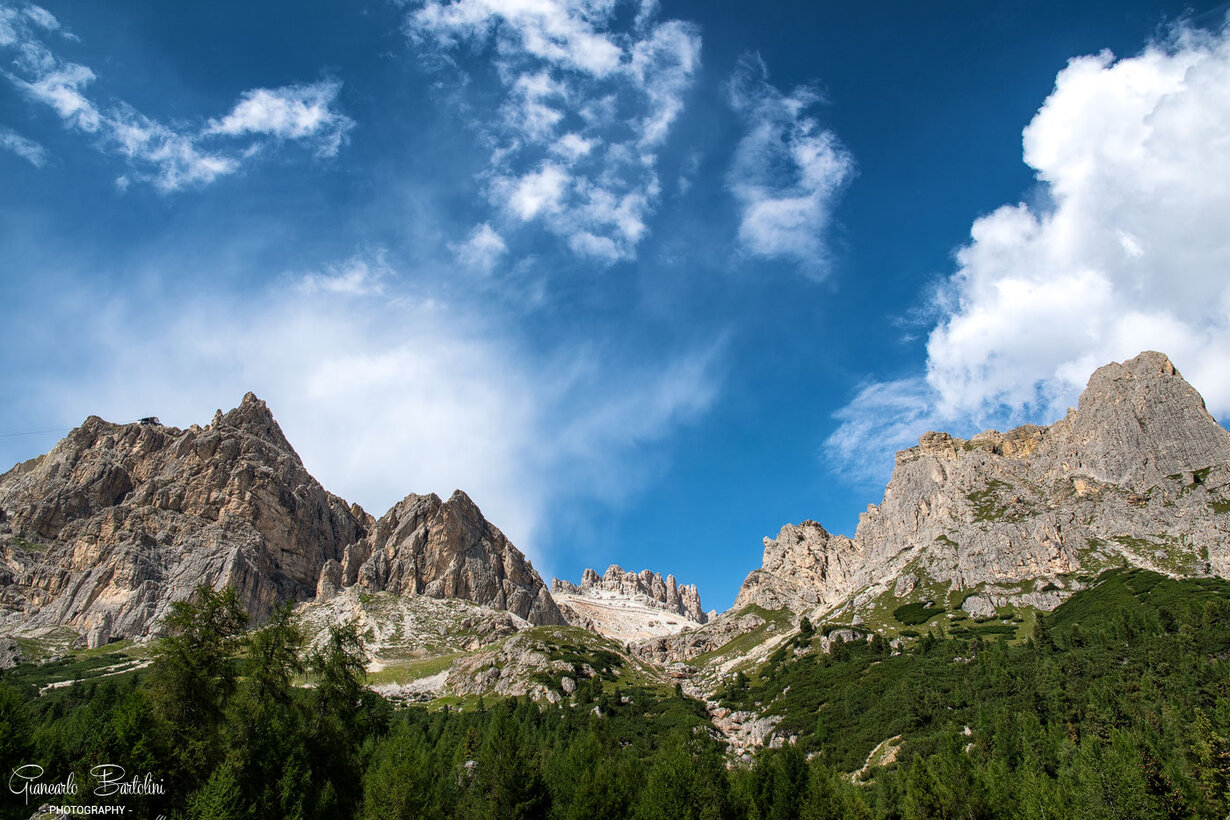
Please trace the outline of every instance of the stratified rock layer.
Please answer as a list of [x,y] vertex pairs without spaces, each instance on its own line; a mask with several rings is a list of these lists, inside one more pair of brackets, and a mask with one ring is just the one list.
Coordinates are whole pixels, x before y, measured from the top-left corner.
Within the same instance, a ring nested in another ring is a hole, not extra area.
[[1180,575],[1230,575],[1230,435],[1206,410],[1202,399],[1161,353],[1147,352],[1127,362],[1110,364],[1095,371],[1075,410],[1050,427],[1024,426],[1003,434],[989,430],[966,441],[941,433],[925,433],[918,446],[900,452],[882,502],[862,514],[854,539],[831,535],[814,522],[784,527],[776,539],[765,539],[764,566],[747,577],[734,606],[736,611],[750,604],[801,611],[828,610],[848,600],[865,605],[882,594],[908,595],[920,584],[929,589],[983,589],[987,594],[969,598],[978,615],[1008,602],[1052,609],[1080,585],[1079,576],[1122,563]]

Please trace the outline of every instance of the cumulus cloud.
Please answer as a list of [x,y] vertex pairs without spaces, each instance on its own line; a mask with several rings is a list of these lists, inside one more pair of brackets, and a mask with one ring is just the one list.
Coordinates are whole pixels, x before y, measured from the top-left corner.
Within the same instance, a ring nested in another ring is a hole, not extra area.
[[9,128],[0,126],[0,148],[11,152],[24,159],[36,167],[41,167],[46,164],[47,156],[46,150],[38,143],[22,136]]
[[487,222],[475,227],[465,242],[451,245],[450,249],[454,252],[461,263],[468,268],[488,274],[507,252],[507,245],[501,236]]
[[694,25],[677,20],[659,21],[654,3],[625,0],[425,0],[408,15],[405,28],[412,41],[430,57],[450,57],[465,47],[490,58],[502,96],[497,119],[476,125],[492,150],[485,178],[489,201],[512,221],[539,225],[560,238],[574,253],[607,264],[634,258],[659,196],[658,155],[684,105],[700,61],[700,37]]
[[[164,192],[204,185],[235,172],[262,147],[261,139],[293,140],[312,144],[320,156],[334,156],[354,122],[333,108],[341,84],[334,81],[246,91],[229,114],[199,129],[174,126],[149,117],[123,101],[99,101],[88,93],[97,76],[90,67],[63,59],[43,38],[74,39],[48,10],[30,4],[20,8],[0,4],[0,48],[12,52],[11,69],[0,70],[5,78],[32,100],[50,107],[68,127],[92,136],[100,149],[126,158],[132,172],[120,177],[121,186],[135,180],[148,182]],[[7,140],[3,146],[15,150]]]
[[1211,32],[1180,28],[1163,42],[1152,43],[1139,55],[1118,60],[1110,52],[1074,58],[1057,76],[1054,88],[1024,132],[1024,157],[1042,186],[1045,205],[1009,204],[973,222],[970,243],[957,252],[958,269],[935,297],[941,319],[928,337],[926,378],[878,385],[838,414],[843,424],[830,442],[838,455],[852,441],[873,442],[864,432],[894,415],[894,404],[870,401],[905,385],[905,396],[924,395],[931,409],[916,416],[917,423],[970,427],[1056,419],[1074,401],[1097,365],[1132,357],[1145,348],[1165,351],[1205,398],[1212,413],[1225,418],[1230,411],[1230,235],[1225,226],[1230,199],[1230,31]]
[[730,84],[730,104],[744,119],[746,131],[737,148],[728,177],[729,187],[741,207],[738,237],[745,252],[758,257],[793,259],[814,275],[823,275],[826,260],[825,239],[835,197],[854,174],[854,161],[833,132],[824,129],[806,112],[821,100],[812,88],[799,87],[786,94],[770,84],[765,63],[757,56],[747,56],[740,63]]
[[21,327],[30,339],[44,339],[75,364],[72,368],[40,368],[27,374],[22,398],[41,419],[54,406],[62,424],[77,424],[91,412],[119,422],[153,414],[176,426],[207,422],[215,408],[231,408],[250,389],[266,400],[307,466],[328,488],[378,515],[408,493],[467,491],[494,522],[535,559],[545,558],[536,545],[555,508],[579,497],[614,500],[638,487],[645,448],[708,409],[715,395],[714,350],[700,349],[631,364],[600,348],[581,344],[543,359],[527,352],[515,337],[474,311],[415,295],[387,265],[383,289],[369,287],[370,269],[381,265],[367,253],[326,268],[312,286],[239,294],[144,294],[154,302],[114,301],[89,279],[72,286],[83,301],[70,303],[50,293],[38,319]]

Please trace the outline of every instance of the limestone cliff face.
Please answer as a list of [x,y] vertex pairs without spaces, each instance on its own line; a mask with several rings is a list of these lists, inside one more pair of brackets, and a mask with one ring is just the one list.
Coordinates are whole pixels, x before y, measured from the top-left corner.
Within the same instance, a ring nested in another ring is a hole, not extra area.
[[493,525],[487,521],[472,500],[458,489],[446,503],[433,494],[423,496],[410,494],[376,522],[366,537],[347,548],[341,562],[331,562],[322,574],[319,591],[322,597],[339,588],[357,586],[363,590],[464,599],[513,613],[537,625],[562,625],[566,622],[539,575],[521,552]]
[[210,425],[183,430],[154,423],[112,424],[92,416],[48,453],[0,477],[0,627],[67,626],[89,634],[91,642],[151,634],[173,601],[187,598],[199,583],[235,586],[248,611],[260,618],[279,600],[311,598],[322,566],[364,535],[371,517],[326,491],[309,475],[264,403],[249,392],[237,409],[217,414]]
[[987,595],[970,597],[966,608],[989,609],[989,600],[1006,595],[1043,609],[1055,606],[1080,583],[1078,576],[1123,563],[1172,573],[1230,575],[1230,434],[1209,415],[1201,398],[1163,354],[1148,351],[1127,362],[1107,365],[1094,373],[1075,410],[1049,427],[1025,426],[1003,434],[990,430],[965,441],[940,432],[923,435],[918,446],[900,452],[882,502],[862,514],[854,539],[830,535],[814,522],[784,528],[777,539],[765,541],[764,566],[745,580],[735,607],[758,603],[771,609],[786,605],[797,612],[828,608],[850,599],[865,603],[889,591],[901,597],[923,583],[936,590],[982,588]]
[[695,585],[679,585],[672,573],[664,579],[660,574],[646,569],[638,573],[624,570],[617,565],[611,565],[601,577],[592,568],[584,570],[580,585],[554,578],[552,585],[552,593],[589,597],[598,597],[605,592],[645,603],[649,606],[678,614],[698,624],[706,623],[708,617],[702,607],[698,590]]

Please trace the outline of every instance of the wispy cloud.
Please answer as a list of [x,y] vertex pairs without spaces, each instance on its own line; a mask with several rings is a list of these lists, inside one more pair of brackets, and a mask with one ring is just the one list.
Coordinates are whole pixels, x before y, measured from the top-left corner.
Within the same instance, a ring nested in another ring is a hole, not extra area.
[[123,101],[101,101],[90,97],[90,87],[98,77],[90,67],[63,59],[45,39],[76,40],[48,10],[32,5],[18,7],[0,4],[0,47],[12,53],[11,68],[2,70],[3,76],[30,99],[51,108],[68,127],[94,137],[98,149],[124,157],[132,170],[118,179],[122,186],[134,181],[147,181],[164,192],[203,185],[235,172],[262,147],[262,139],[293,140],[311,145],[320,156],[334,156],[354,122],[333,108],[341,83],[330,81],[272,89],[256,89],[245,92],[230,114],[199,129],[168,124],[147,116]]
[[729,103],[744,119],[746,132],[738,145],[728,178],[729,187],[742,208],[738,237],[745,251],[755,256],[789,259],[801,264],[805,271],[816,277],[825,274],[827,256],[825,240],[835,197],[854,174],[854,161],[833,132],[824,129],[806,112],[820,102],[820,96],[810,87],[799,87],[786,94],[769,83],[766,65],[757,54],[744,57],[730,82]]
[[[873,385],[837,416],[843,423],[830,442],[830,455],[874,450],[884,424],[923,432],[922,425],[953,425],[964,429],[1029,420],[1052,421],[1073,403],[1097,365],[1129,358],[1145,349],[1164,350],[1204,396],[1211,411],[1224,418],[1230,414],[1230,240],[1224,221],[1230,204],[1230,140],[1230,30],[1213,33],[1181,28],[1136,56],[1117,60],[1110,52],[1073,58],[1056,78],[1054,88],[1024,132],[1024,158],[1042,185],[1047,205],[1008,204],[973,222],[970,243],[957,252],[958,269],[934,297],[939,319],[928,340],[925,378]],[[913,409],[902,416],[896,403],[903,395]],[[898,397],[884,403],[871,400],[878,396]]]
[[77,423],[91,412],[119,422],[153,414],[179,426],[206,422],[216,407],[232,407],[248,389],[266,399],[311,472],[335,492],[379,514],[411,491],[445,493],[463,487],[504,531],[543,568],[540,540],[559,506],[579,498],[614,500],[635,492],[649,477],[642,462],[654,443],[707,410],[716,394],[716,349],[697,348],[630,362],[619,353],[582,343],[541,357],[528,352],[515,334],[481,311],[417,295],[378,254],[362,253],[308,277],[297,276],[300,287],[277,286],[243,294],[202,293],[146,294],[150,302],[114,301],[89,277],[73,284],[81,302],[65,302],[50,283],[37,321],[22,326],[32,339],[47,339],[75,363],[72,368],[30,370],[22,401],[41,408],[56,407],[66,423]]
[[24,159],[36,167],[41,167],[47,163],[47,152],[39,143],[24,137],[7,127],[0,127],[0,148],[11,152]]
[[384,293],[387,282],[396,278],[396,273],[388,264],[386,251],[381,249],[373,253],[357,254],[341,263],[328,265],[322,270],[297,276],[297,290],[306,294],[329,293],[353,296],[363,296]]
[[700,62],[700,36],[694,26],[678,20],[658,21],[655,3],[624,0],[451,0],[426,0],[408,14],[406,28],[411,40],[431,58],[452,57],[466,47],[491,60],[502,96],[497,119],[477,126],[492,151],[484,182],[490,202],[512,226],[532,222],[561,238],[574,253],[607,264],[634,258],[661,191],[657,174],[658,154],[682,108]]
[[342,84],[334,79],[307,85],[298,85],[272,89],[261,88],[245,92],[231,112],[221,119],[212,121],[204,133],[237,136],[250,134],[267,135],[283,140],[305,140],[313,144],[320,156],[335,156],[348,132],[354,125],[353,121],[333,108]]
[[841,474],[845,480],[874,489],[882,487],[892,467],[894,452],[915,445],[923,432],[944,427],[945,420],[936,411],[936,393],[922,377],[909,377],[896,380],[869,382],[861,387],[853,400],[833,415],[840,424],[824,443],[824,456],[831,470]]

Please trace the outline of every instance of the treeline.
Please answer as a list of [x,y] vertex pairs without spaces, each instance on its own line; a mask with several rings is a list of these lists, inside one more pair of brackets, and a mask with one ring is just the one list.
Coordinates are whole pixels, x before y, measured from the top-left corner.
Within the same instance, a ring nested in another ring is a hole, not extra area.
[[[198,818],[731,818],[1226,817],[1230,799],[1230,587],[1216,580],[1172,581],[1147,572],[1113,573],[1042,620],[1024,645],[931,633],[896,655],[884,640],[841,644],[830,654],[818,652],[815,635],[804,632],[761,670],[739,678],[722,693],[725,704],[779,715],[779,734],[795,736],[795,743],[759,754],[752,765],[731,765],[699,702],[668,690],[583,684],[570,704],[550,706],[516,698],[495,700],[468,710],[395,709],[363,686],[362,645],[352,627],[335,630],[321,650],[308,652],[288,610],[279,610],[267,625],[249,633],[232,594],[202,590],[196,602],[179,606],[152,667],[121,682],[84,682],[41,698],[0,682],[0,763],[37,762],[56,778],[108,761],[163,781],[166,794],[124,799],[134,816]],[[873,747],[896,761],[861,771]],[[28,817],[31,810],[9,800],[5,816]]]

